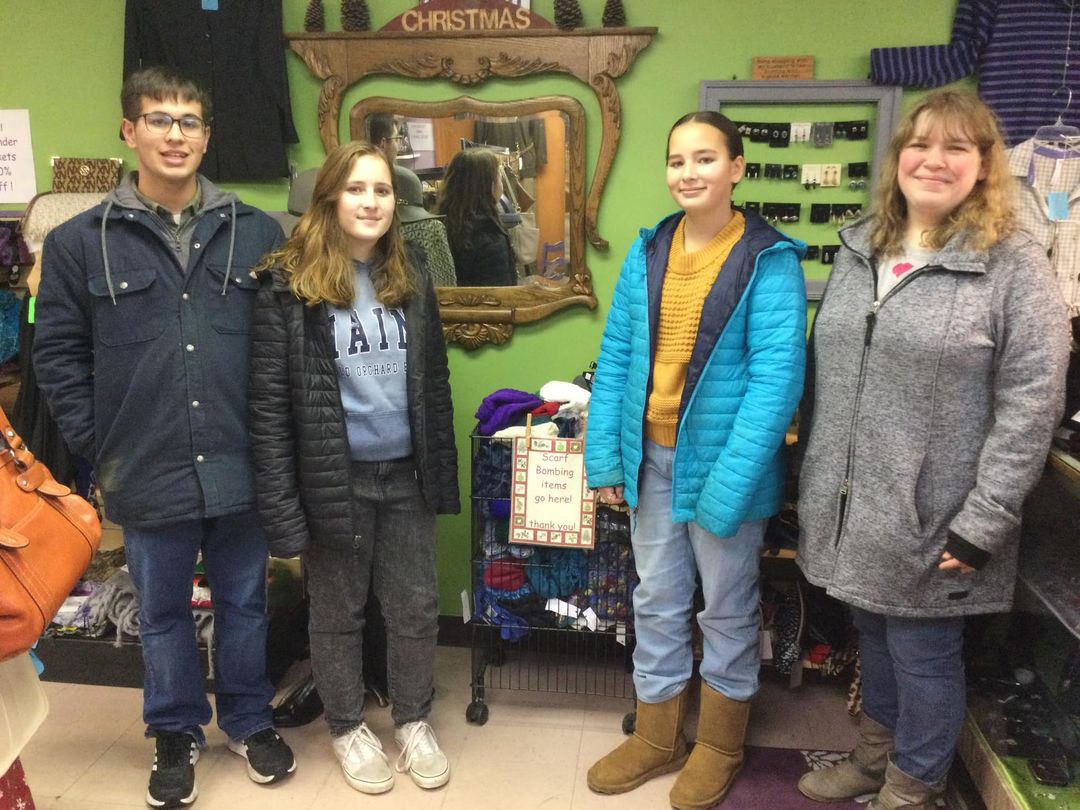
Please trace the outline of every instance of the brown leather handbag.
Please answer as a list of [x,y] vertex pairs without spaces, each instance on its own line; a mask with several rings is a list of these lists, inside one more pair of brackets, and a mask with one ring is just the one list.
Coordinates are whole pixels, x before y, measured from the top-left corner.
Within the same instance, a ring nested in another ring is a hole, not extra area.
[[115,158],[88,158],[52,157],[53,180],[51,191],[69,193],[108,192],[119,184],[123,170],[122,160]]
[[96,511],[89,503],[55,480],[47,468],[25,447],[4,413],[0,410],[0,544],[0,662],[27,651],[44,631],[90,562],[100,543],[101,527]]

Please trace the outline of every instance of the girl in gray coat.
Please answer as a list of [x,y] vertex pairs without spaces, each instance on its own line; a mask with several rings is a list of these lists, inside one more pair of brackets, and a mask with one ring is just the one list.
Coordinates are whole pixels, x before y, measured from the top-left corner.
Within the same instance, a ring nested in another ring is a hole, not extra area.
[[863,697],[860,740],[851,758],[839,767],[805,774],[798,788],[811,799],[834,802],[878,791],[869,809],[930,808],[943,789],[965,714],[965,686],[961,650],[965,615],[1009,610],[1016,571],[1022,503],[1043,469],[1054,426],[1060,418],[1068,347],[1066,310],[1042,249],[1016,229],[1009,204],[1011,182],[996,118],[975,95],[943,91],[928,96],[904,118],[892,140],[883,166],[872,217],[841,231],[842,243],[812,333],[802,420],[809,433],[800,479],[800,565],[809,580],[850,605],[859,631]]

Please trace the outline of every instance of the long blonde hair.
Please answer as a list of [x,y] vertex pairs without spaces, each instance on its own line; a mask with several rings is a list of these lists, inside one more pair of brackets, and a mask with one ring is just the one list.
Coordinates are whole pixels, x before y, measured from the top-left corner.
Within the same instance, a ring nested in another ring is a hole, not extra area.
[[[339,146],[329,153],[317,175],[310,204],[284,246],[266,256],[258,268],[280,267],[287,276],[290,289],[295,296],[310,306],[325,302],[340,307],[348,307],[354,300],[355,266],[348,253],[345,237],[338,222],[337,204],[355,164],[360,157],[371,155],[386,161],[393,184],[393,171],[384,153],[368,142],[353,141]],[[405,247],[396,210],[390,228],[378,241],[372,264],[372,280],[379,302],[388,307],[399,307],[417,290],[408,269]]]
[[875,255],[893,254],[901,251],[907,220],[907,203],[898,185],[899,154],[916,133],[916,128],[939,124],[947,133],[962,135],[977,146],[986,178],[977,181],[972,191],[945,220],[925,233],[924,242],[928,247],[940,249],[957,233],[966,233],[969,245],[976,249],[987,249],[1016,229],[1010,198],[1013,179],[1009,172],[1000,127],[994,114],[974,93],[947,91],[932,92],[905,115],[892,138],[880,170],[878,187],[874,197],[874,225],[870,244]]

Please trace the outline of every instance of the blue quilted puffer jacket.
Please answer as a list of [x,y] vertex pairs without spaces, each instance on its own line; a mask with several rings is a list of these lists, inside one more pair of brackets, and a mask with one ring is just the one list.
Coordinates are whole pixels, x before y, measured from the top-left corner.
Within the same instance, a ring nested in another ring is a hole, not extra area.
[[[744,237],[734,246],[705,301],[680,406],[673,476],[673,517],[676,522],[694,521],[715,535],[732,536],[742,522],[767,518],[778,511],[784,485],[783,439],[802,392],[805,362],[806,292],[800,262],[806,245],[776,231],[755,214],[747,212]],[[664,219],[654,229],[643,229],[628,253],[618,280],[603,337],[590,404],[585,457],[589,487],[624,485],[627,504],[637,507],[646,403],[651,389],[660,299],[671,241],[682,212]]]

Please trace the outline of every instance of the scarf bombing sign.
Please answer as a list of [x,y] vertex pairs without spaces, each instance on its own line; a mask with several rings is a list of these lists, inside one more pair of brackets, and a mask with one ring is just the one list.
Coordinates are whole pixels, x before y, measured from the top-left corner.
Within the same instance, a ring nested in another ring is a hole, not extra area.
[[583,458],[584,442],[580,439],[520,437],[515,440],[513,463],[513,485],[510,541],[515,543],[591,549],[594,545],[595,507],[594,495],[585,482]]

